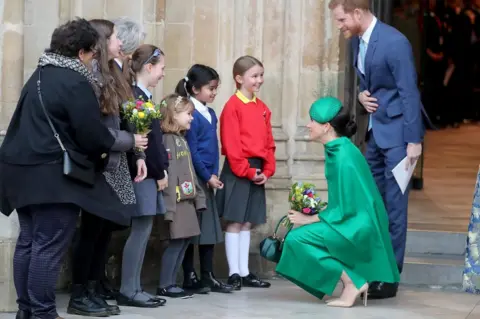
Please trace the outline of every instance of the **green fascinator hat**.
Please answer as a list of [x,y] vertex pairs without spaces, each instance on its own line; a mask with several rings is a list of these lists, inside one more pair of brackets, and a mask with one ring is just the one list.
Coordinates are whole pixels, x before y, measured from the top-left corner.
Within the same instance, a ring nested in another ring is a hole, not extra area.
[[338,99],[334,97],[328,96],[327,97],[323,97],[319,99],[312,104],[310,108],[309,114],[311,119],[319,123],[326,123],[331,121],[339,112],[342,107],[342,102]]

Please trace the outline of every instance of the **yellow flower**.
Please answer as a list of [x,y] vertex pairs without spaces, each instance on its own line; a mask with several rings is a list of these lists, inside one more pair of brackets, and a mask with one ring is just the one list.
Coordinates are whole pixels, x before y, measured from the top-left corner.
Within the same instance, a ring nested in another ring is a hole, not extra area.
[[150,102],[146,102],[144,105],[145,107],[150,109],[154,109],[154,105]]
[[141,120],[142,119],[145,117],[145,113],[143,112],[138,112],[138,116]]

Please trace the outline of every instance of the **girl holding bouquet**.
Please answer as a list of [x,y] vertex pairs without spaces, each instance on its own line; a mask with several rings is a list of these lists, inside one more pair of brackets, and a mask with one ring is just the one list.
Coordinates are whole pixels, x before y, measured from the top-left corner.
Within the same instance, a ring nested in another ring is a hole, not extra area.
[[378,281],[392,283],[399,282],[399,274],[389,233],[388,218],[384,204],[367,163],[360,151],[349,139],[356,131],[356,125],[349,112],[338,99],[331,97],[318,99],[310,108],[311,121],[307,126],[310,132],[310,138],[324,144],[325,154],[325,173],[328,184],[328,207],[316,215],[309,215],[294,211],[289,211],[289,221],[296,225],[305,225],[291,231],[284,242],[283,253],[276,270],[280,274],[318,298],[332,294],[339,280],[343,283],[344,288],[339,298],[327,301],[329,306],[340,307],[352,307],[358,296],[364,292],[364,302],[366,306],[368,282]]
[[233,74],[237,89],[236,93],[228,100],[220,116],[220,131],[222,151],[226,158],[220,178],[224,185],[222,189],[217,190],[216,199],[218,210],[221,217],[228,223],[225,236],[225,243],[229,272],[228,284],[232,285],[235,290],[240,290],[242,285],[250,287],[263,288],[270,288],[270,283],[261,280],[249,271],[250,231],[253,225],[266,224],[266,201],[264,184],[274,175],[276,167],[275,156],[275,146],[270,122],[271,112],[267,106],[256,95],[263,83],[264,68],[261,62],[252,56],[242,56],[234,63]]
[[[162,192],[168,184],[167,179],[168,158],[163,143],[163,136],[158,119],[153,119],[150,126],[150,132],[148,136],[148,147],[145,151],[146,158],[147,174],[146,179],[133,184],[137,202],[136,214],[132,216],[130,234],[126,242],[123,253],[121,284],[120,293],[116,298],[119,305],[138,307],[156,307],[165,304],[165,299],[157,298],[143,290],[141,286],[141,272],[145,254],[152,228],[154,215],[166,213]],[[134,52],[130,61],[130,68],[135,77],[133,92],[136,100],[141,102],[152,103],[152,95],[148,88],[154,88],[163,77],[165,65],[163,52],[158,47],[148,44],[143,44]],[[130,161],[130,172],[132,179],[136,179],[136,170],[134,162]]]

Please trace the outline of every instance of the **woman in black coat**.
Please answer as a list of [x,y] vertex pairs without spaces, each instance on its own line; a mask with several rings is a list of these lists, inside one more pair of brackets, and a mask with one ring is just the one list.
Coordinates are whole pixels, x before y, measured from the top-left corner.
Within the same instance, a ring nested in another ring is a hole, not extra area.
[[[73,235],[80,210],[86,210],[121,224],[127,224],[129,219],[121,214],[123,206],[115,193],[107,183],[101,170],[115,139],[103,123],[98,100],[95,91],[98,87],[94,78],[87,68],[91,63],[99,37],[98,33],[85,19],[77,19],[60,26],[53,32],[49,49],[40,57],[39,66],[24,86],[17,106],[10,123],[4,142],[0,149],[0,211],[8,216],[16,209],[18,214],[20,230],[14,257],[14,281],[18,297],[19,310],[16,318],[56,319],[55,287],[62,260]],[[95,166],[93,186],[65,175],[63,167],[63,151],[48,122],[47,114],[65,149]],[[46,115],[41,103],[40,95],[46,110]]]

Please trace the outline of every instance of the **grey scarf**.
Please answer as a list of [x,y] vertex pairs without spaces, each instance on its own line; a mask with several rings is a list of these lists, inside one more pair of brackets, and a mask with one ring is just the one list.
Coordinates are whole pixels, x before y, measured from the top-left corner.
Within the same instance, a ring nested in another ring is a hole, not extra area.
[[48,65],[52,65],[57,67],[66,68],[77,72],[84,76],[89,82],[92,86],[98,99],[100,95],[101,84],[99,82],[83,63],[79,59],[67,57],[62,55],[50,52],[44,52],[40,57],[38,62],[38,66],[41,67]]

